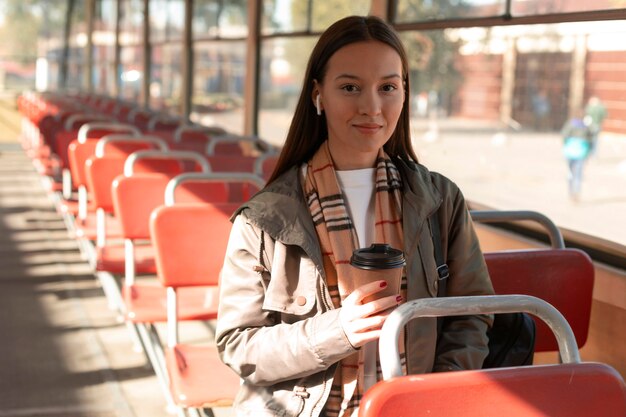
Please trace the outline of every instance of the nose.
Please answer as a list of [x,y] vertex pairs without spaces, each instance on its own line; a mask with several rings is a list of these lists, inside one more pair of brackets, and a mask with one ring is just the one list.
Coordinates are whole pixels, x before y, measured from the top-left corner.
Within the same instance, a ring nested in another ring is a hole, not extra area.
[[363,115],[373,116],[377,115],[381,113],[381,105],[382,107],[381,98],[377,91],[363,90],[359,98],[359,113]]

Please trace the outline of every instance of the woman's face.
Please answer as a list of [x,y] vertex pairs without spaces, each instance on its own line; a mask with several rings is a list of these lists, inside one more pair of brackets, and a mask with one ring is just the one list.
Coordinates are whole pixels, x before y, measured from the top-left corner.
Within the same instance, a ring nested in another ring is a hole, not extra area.
[[347,170],[374,167],[379,149],[388,141],[395,129],[403,107],[405,93],[403,84],[402,63],[399,54],[391,47],[379,41],[368,41],[350,44],[340,49],[332,55],[327,65],[327,71],[322,83],[316,82],[313,91],[313,101],[320,94],[320,107],[327,122],[329,146],[336,169]]

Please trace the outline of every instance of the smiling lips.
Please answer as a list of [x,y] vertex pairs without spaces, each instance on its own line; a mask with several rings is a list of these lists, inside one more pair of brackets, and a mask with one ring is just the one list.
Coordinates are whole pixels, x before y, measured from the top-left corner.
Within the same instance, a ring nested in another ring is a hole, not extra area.
[[360,132],[366,134],[371,134],[375,133],[381,129],[382,127],[381,125],[374,123],[361,123],[359,124],[354,124],[353,126]]

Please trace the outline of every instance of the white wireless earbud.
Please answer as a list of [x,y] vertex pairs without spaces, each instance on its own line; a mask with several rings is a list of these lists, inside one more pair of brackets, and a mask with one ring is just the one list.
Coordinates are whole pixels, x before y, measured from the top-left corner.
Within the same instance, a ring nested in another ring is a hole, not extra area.
[[322,112],[321,113],[320,102],[320,97],[319,93],[316,97],[316,105],[317,115],[320,116],[321,116]]

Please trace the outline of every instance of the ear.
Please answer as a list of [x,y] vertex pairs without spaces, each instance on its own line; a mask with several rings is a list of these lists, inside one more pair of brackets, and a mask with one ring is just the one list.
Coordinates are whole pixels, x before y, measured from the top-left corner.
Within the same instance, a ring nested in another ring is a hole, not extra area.
[[[317,80],[313,79],[313,86],[311,94],[311,99],[313,103],[313,105],[317,107],[317,100],[320,95],[320,87],[321,87]],[[320,100],[319,105],[319,111],[323,110],[323,106]]]

